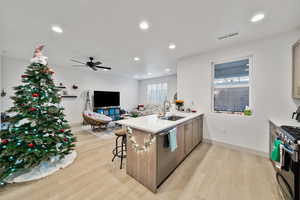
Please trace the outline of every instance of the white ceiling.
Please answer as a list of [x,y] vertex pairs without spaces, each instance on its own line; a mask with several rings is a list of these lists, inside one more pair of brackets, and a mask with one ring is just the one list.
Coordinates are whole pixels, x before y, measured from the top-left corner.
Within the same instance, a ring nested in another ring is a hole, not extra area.
[[[1,0],[0,13],[0,51],[6,51],[7,55],[27,59],[31,57],[33,49],[36,45],[42,43],[47,45],[45,53],[49,58],[51,65],[70,67],[73,63],[69,59],[75,58],[84,60],[87,56],[93,56],[100,59],[114,69],[110,72],[104,73],[116,73],[132,77],[137,75],[141,78],[148,78],[147,73],[151,72],[155,76],[166,75],[165,68],[171,68],[171,73],[176,73],[176,60],[182,57],[199,53],[213,49],[260,38],[294,29],[300,26],[300,0],[190,0],[186,1],[180,0],[105,0],[42,0]],[[264,12],[266,17],[262,22],[255,24],[248,21],[256,12]],[[215,38],[233,32],[240,32],[239,36],[224,41],[219,41]],[[149,30],[145,32],[139,30],[138,23],[144,19],[150,22],[151,26]],[[63,27],[64,33],[59,35],[52,32],[51,27],[54,23]],[[178,47],[174,50],[169,50],[167,45],[173,41]],[[140,57],[141,61],[137,62],[133,61],[134,56]]]

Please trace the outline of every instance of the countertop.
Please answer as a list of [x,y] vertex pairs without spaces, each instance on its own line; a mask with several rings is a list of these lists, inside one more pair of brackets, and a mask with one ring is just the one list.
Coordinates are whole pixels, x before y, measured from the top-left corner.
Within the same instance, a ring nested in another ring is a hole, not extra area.
[[159,119],[157,114],[153,115],[144,116],[136,118],[133,118],[116,121],[116,123],[133,128],[141,130],[152,133],[157,133],[162,131],[166,129],[174,127],[184,122],[197,117],[204,114],[204,113],[200,112],[194,113],[174,112],[172,113],[167,113],[167,116],[175,115],[184,117],[184,118],[174,121]]
[[300,127],[300,122],[299,122],[294,119],[284,118],[270,118],[269,120],[275,125],[278,127],[283,126],[281,125],[293,126]]

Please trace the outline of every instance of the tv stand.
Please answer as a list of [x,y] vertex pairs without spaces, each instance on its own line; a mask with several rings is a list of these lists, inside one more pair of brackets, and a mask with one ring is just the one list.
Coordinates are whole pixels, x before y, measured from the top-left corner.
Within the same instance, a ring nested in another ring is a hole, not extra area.
[[97,113],[103,114],[112,118],[113,121],[121,119],[120,118],[120,107],[118,106],[113,106],[111,107],[94,107],[93,111]]

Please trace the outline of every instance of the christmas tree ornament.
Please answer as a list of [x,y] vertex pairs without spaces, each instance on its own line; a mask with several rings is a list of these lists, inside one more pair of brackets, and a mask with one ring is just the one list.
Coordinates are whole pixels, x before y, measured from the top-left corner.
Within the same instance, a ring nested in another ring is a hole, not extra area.
[[32,112],[37,110],[37,108],[33,107],[28,109],[30,110],[28,111],[32,111]]
[[1,140],[2,144],[4,144],[4,145],[8,144],[9,140],[5,139]]
[[22,76],[22,85],[14,87],[15,94],[12,98],[14,105],[7,111],[11,116],[9,130],[0,130],[0,164],[1,168],[0,179],[0,185],[4,185],[8,177],[15,174],[19,177],[19,173],[23,172],[38,166],[43,162],[47,162],[52,159],[54,154],[56,161],[66,156],[71,155],[75,147],[74,143],[76,139],[69,129],[68,123],[64,118],[63,107],[60,103],[61,99],[58,93],[59,91],[56,87],[51,76],[54,72],[48,65],[47,58],[41,52],[44,46],[40,46],[35,49],[33,58],[30,60],[30,64]]
[[14,159],[13,155],[12,157],[11,155],[9,158],[9,161],[13,161]]
[[17,165],[23,162],[23,160],[18,160],[20,159],[16,160],[15,164]]
[[32,97],[38,97],[41,96],[37,93],[34,93],[33,92]]
[[28,147],[33,148],[35,145],[32,143],[30,143],[29,142]]

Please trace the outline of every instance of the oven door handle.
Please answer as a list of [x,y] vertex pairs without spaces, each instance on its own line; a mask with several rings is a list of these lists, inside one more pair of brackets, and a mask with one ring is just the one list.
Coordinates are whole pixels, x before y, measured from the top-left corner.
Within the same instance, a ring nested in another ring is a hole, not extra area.
[[294,162],[298,162],[299,157],[298,152],[299,151],[292,150],[288,148],[284,145],[282,145],[284,151],[290,154],[292,159]]
[[282,145],[284,150],[290,154],[292,154],[292,155],[296,153],[294,150],[291,150],[284,145]]

